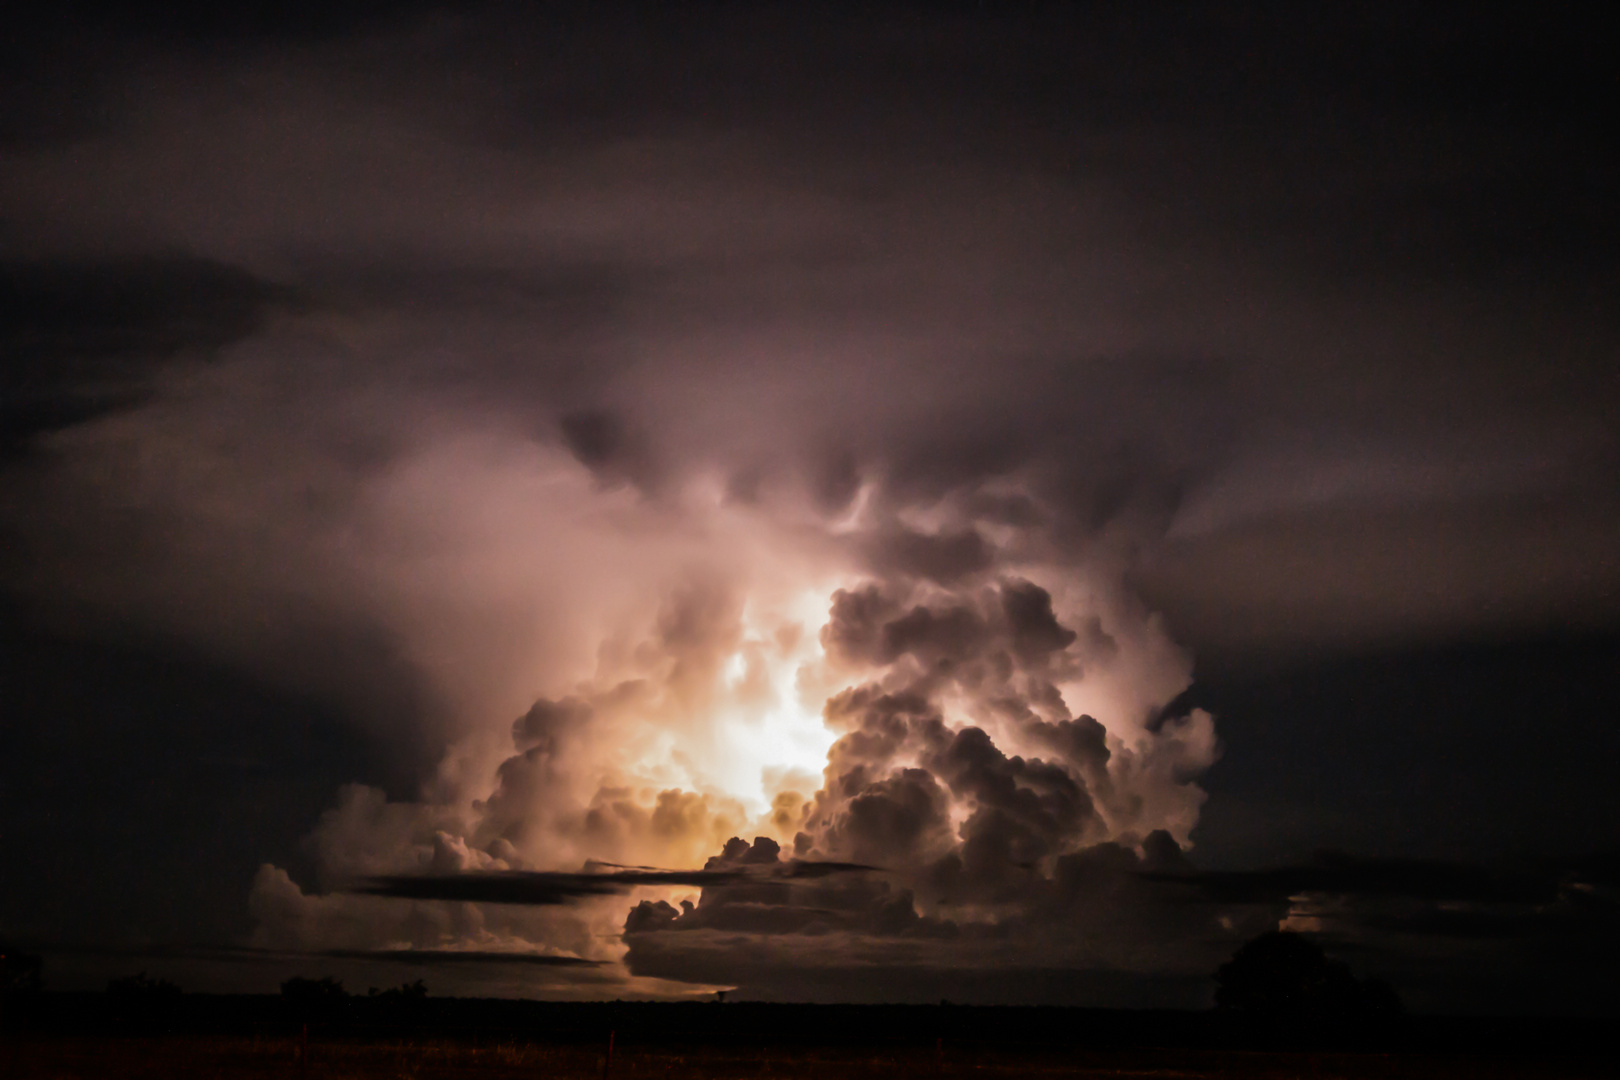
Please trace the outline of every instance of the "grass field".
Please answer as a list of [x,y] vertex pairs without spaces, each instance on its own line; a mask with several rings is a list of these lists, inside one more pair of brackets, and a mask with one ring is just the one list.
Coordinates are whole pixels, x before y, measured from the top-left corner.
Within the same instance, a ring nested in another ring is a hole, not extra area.
[[[782,1080],[927,1080],[931,1078],[1073,1077],[1258,1078],[1285,1080],[1541,1077],[1576,1078],[1613,1076],[1614,1062],[1459,1055],[1246,1052],[1173,1049],[1026,1054],[929,1046],[858,1050],[845,1048],[780,1052],[763,1049],[660,1047],[629,1044],[617,1047],[606,1074],[613,1080],[775,1079]],[[307,1061],[300,1061],[297,1039],[261,1037],[37,1037],[14,1033],[0,1037],[0,1075],[18,1080],[101,1080],[105,1078],[308,1078],[312,1080],[438,1080],[442,1078],[572,1078],[602,1080],[605,1049],[520,1042],[311,1040]]]

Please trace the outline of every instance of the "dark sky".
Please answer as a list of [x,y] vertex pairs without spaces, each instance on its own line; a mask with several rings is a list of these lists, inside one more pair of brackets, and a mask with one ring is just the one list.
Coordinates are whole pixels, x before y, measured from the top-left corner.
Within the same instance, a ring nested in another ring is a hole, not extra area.
[[[0,937],[45,953],[52,986],[95,986],[139,966],[199,989],[268,989],[292,972],[335,972],[359,987],[427,974],[436,991],[550,996],[1004,1001],[1205,1006],[1215,965],[1262,929],[1297,928],[1424,1011],[1615,1011],[1620,940],[1620,386],[1620,214],[1609,135],[1614,31],[1585,6],[1373,5],[550,5],[365,3],[181,8],[156,16],[82,4],[0,27]],[[709,872],[557,888],[598,863]]]

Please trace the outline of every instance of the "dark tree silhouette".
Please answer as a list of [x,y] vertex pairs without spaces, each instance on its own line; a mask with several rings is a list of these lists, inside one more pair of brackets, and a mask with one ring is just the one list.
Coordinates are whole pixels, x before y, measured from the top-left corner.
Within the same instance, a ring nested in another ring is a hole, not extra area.
[[150,977],[143,971],[130,976],[110,980],[107,986],[107,994],[114,1006],[115,1014],[121,1022],[148,1028],[165,1024],[172,1020],[182,995],[180,987],[165,979]]
[[0,942],[0,994],[6,995],[35,993],[42,989],[42,964],[39,956],[22,952]]
[[305,1023],[331,1020],[343,1014],[350,998],[340,981],[328,976],[317,979],[294,977],[281,984],[281,996],[284,1007],[297,1020]]
[[1378,980],[1358,981],[1344,963],[1329,959],[1315,942],[1299,934],[1273,930],[1243,945],[1215,974],[1217,1008],[1257,1014],[1293,1016],[1336,1016],[1399,1013],[1399,1000],[1390,986]]
[[340,1002],[347,999],[349,995],[343,988],[342,983],[329,976],[315,979],[300,976],[291,978],[281,984],[281,995],[283,999],[293,1003],[312,1002]]
[[413,982],[404,984],[398,987],[379,991],[376,987],[369,988],[368,997],[372,1001],[392,1002],[397,1001],[412,1002],[424,1000],[427,996],[428,990],[423,980],[418,979]]
[[132,1002],[152,1002],[162,1000],[166,1001],[179,997],[182,992],[179,986],[165,979],[150,977],[142,970],[134,975],[110,980],[107,987],[107,993],[113,997]]

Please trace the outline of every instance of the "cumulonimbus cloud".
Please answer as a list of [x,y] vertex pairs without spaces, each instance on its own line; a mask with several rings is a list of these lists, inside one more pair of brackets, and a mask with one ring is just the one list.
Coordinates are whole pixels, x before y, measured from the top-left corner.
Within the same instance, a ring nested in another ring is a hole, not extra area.
[[[1189,971],[1269,912],[1285,887],[1345,883],[1320,872],[1200,880],[1195,904],[1178,860],[1220,751],[1214,716],[1167,710],[1192,677],[1174,629],[1138,598],[1141,580],[1186,599],[1241,592],[1204,620],[1284,639],[1302,610],[1293,575],[1269,574],[1275,597],[1239,574],[1265,562],[1245,540],[1230,552],[1198,531],[1362,498],[1420,499],[1613,456],[1601,395],[1581,395],[1587,424],[1527,416],[1513,379],[1463,377],[1439,360],[1417,381],[1410,356],[1496,356],[1493,326],[1471,302],[1414,313],[1403,289],[1346,302],[1342,281],[1308,294],[1292,259],[1275,267],[1153,209],[1168,176],[1115,127],[1008,145],[1002,123],[950,123],[896,99],[865,35],[788,35],[786,97],[821,103],[825,86],[888,105],[857,119],[839,93],[782,125],[769,110],[715,118],[682,96],[687,54],[652,51],[610,78],[515,13],[456,20],[424,80],[417,27],[384,29],[365,41],[264,48],[229,76],[132,45],[106,127],[6,148],[0,194],[16,208],[2,274],[7,303],[33,320],[4,340],[53,419],[19,418],[7,460],[6,589],[77,627],[134,627],[336,706],[383,763],[340,792],[309,834],[302,884],[274,864],[253,879],[254,947],[366,953],[543,946],[653,978],[726,981],[729,944],[749,944],[756,989],[826,960],[825,994],[860,971]],[[959,105],[989,39],[971,19],[941,22],[941,37],[886,36]],[[1395,611],[1477,591],[1414,589],[1404,568],[1377,585]],[[1205,133],[1180,131],[1181,170],[1292,176],[1197,155]],[[1137,102],[1138,70],[1093,45],[1094,74]],[[1021,29],[1010,53],[1070,65],[1068,47]],[[1605,528],[1577,529],[1582,567],[1609,566]],[[726,77],[753,80],[753,44],[709,59]],[[1446,427],[1458,403],[1446,387],[1493,389]],[[1052,168],[1054,147],[1086,147],[1084,167]],[[1254,220],[1204,191],[1209,220]],[[653,80],[680,109],[624,89]],[[1182,560],[1142,559],[1174,533]],[[674,867],[574,872],[588,861]],[[1356,482],[1322,488],[1324,460]]]

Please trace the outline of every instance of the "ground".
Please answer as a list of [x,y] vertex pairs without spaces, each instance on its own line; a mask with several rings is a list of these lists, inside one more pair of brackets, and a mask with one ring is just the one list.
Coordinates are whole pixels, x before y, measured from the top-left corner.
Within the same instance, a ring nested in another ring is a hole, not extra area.
[[752,1048],[620,1043],[604,1075],[604,1045],[598,1047],[510,1040],[310,1040],[307,1063],[300,1063],[297,1037],[63,1037],[13,1032],[0,1037],[0,1074],[20,1080],[100,1080],[104,1078],[307,1078],[311,1080],[438,1080],[442,1078],[563,1078],[673,1080],[749,1078],[808,1080],[1024,1077],[1094,1077],[1275,1078],[1281,1080],[1540,1077],[1575,1078],[1610,1076],[1611,1061],[1530,1055],[1255,1052],[1178,1049],[1097,1051],[1040,1049],[1024,1053],[950,1046],[949,1042],[877,1048]]

